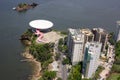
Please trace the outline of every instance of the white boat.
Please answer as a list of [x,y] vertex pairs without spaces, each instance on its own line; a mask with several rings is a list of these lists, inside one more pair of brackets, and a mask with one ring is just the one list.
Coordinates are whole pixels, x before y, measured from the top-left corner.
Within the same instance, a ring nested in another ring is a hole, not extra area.
[[16,7],[11,8],[14,10],[16,10]]

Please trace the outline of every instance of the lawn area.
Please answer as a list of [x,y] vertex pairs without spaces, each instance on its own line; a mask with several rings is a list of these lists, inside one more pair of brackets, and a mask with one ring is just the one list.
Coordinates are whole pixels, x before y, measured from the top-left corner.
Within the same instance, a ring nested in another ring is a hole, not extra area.
[[117,73],[112,73],[108,79],[106,80],[120,80],[120,72],[119,74]]

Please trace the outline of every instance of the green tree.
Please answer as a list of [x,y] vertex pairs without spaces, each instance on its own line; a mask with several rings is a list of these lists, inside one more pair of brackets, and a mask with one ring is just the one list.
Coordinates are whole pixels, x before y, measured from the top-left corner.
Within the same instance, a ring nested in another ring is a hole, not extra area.
[[67,48],[68,49],[66,45],[63,45],[62,48],[62,52],[67,52]]
[[120,80],[120,76],[116,79],[119,80]]
[[100,66],[99,66],[96,71],[94,77],[93,75],[93,79],[95,79],[95,80],[99,78],[100,71],[101,72],[104,68]]
[[56,72],[54,71],[45,71],[42,76],[43,80],[53,80],[56,76]]
[[60,40],[59,38],[59,43],[57,44],[62,45],[64,44],[64,41],[62,37]]
[[21,8],[22,8],[28,5],[25,3],[21,3],[17,5]]
[[82,80],[81,77],[81,64],[76,64],[78,65],[73,66],[70,73],[68,77],[68,80]]
[[55,59],[56,61],[60,59],[60,54],[58,53],[56,53]]
[[84,78],[84,79],[81,80],[91,80],[93,79],[89,79]]
[[108,41],[113,45],[115,44],[114,36],[114,32],[111,32],[109,35]]
[[57,80],[63,80],[61,78],[57,78]]
[[66,53],[68,51],[67,42],[67,38],[66,36],[63,40],[63,38],[59,39],[58,47],[59,51],[64,52],[62,53]]
[[62,62],[63,65],[68,64],[70,64],[70,60],[68,58],[64,58]]
[[67,35],[67,33],[68,32],[64,31],[59,32],[64,35]]
[[[120,41],[118,41],[115,46],[115,61],[112,67],[110,77],[109,75],[108,80],[110,79],[110,80],[112,79],[110,78],[115,77],[119,74],[120,74]],[[119,78],[115,80],[120,80],[120,78]],[[114,75],[114,73],[115,73],[115,74]],[[112,76],[112,77],[111,77],[111,76]]]
[[120,65],[114,64],[113,64],[112,68],[112,72],[115,72],[120,73]]
[[52,55],[51,50],[51,45],[49,44],[34,44],[30,46],[30,50],[29,50],[32,55],[39,61],[42,62],[46,61],[50,59]]

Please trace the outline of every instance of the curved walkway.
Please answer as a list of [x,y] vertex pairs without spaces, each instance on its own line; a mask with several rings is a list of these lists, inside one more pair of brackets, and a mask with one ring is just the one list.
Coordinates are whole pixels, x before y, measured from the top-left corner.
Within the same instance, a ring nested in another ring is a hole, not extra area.
[[41,30],[37,29],[36,30],[35,34],[38,36],[37,41],[40,42],[41,42],[43,37],[43,33],[39,31]]

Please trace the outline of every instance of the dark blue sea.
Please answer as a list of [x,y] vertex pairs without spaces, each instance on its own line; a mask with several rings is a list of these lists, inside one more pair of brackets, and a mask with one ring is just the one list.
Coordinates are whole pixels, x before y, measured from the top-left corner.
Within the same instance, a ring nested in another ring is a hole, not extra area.
[[[21,62],[22,59],[24,59],[21,55],[24,49],[24,47],[19,40],[20,36],[23,32],[29,28],[29,27],[28,23],[32,20],[39,19],[46,19],[51,21],[55,24],[54,25],[53,29],[62,30],[66,30],[70,27],[75,28],[87,28],[100,27],[104,28],[110,32],[115,32],[116,28],[116,21],[119,20],[120,20],[120,0],[0,0],[0,80],[28,80],[28,76],[32,74],[32,66],[30,63],[26,62]],[[23,2],[28,3],[30,3],[35,2],[39,4],[36,8],[28,10],[27,12],[20,13],[13,10],[11,9],[16,6],[18,6],[16,5]]]

